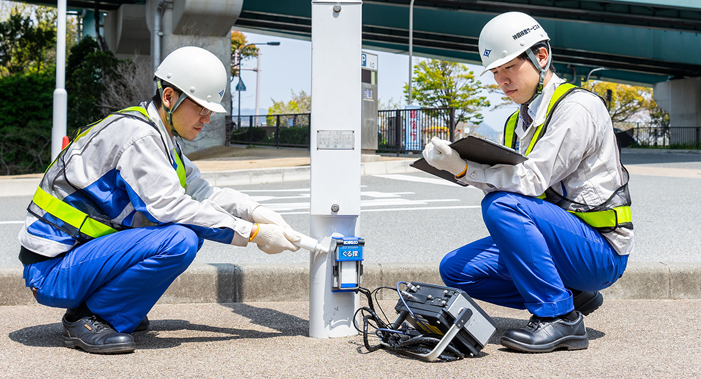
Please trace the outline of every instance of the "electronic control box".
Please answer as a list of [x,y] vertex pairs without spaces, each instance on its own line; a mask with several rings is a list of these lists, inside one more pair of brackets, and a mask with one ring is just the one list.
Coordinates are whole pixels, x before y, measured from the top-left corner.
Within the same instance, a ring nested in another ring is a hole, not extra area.
[[403,297],[398,302],[395,309],[399,315],[393,324],[393,329],[397,328],[405,321],[422,334],[430,334],[451,339],[446,341],[465,354],[476,356],[496,331],[496,325],[490,316],[479,307],[464,291],[454,288],[424,283],[412,282],[407,285],[407,289],[399,294]]
[[362,284],[363,264],[363,254],[364,240],[359,237],[333,237],[332,247],[335,246],[333,268],[332,267],[333,280],[332,291],[336,292],[343,291],[354,291]]

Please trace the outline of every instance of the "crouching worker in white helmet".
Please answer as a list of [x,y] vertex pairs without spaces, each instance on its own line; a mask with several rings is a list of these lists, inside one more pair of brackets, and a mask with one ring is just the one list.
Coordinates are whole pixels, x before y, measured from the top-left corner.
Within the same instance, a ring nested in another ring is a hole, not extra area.
[[253,242],[268,255],[299,248],[290,242],[298,238],[279,214],[258,204],[246,195],[231,189],[213,187],[201,177],[198,168],[184,156],[175,136],[193,141],[209,121],[212,113],[225,111],[220,103],[227,84],[227,70],[215,55],[199,47],[182,47],[167,56],[155,73],[158,90],[152,101],[119,111],[83,129],[47,170],[29,206],[25,224],[19,235],[26,287],[31,287],[39,304],[67,309],[62,321],[64,345],[68,347],[79,347],[91,353],[126,353],[136,349],[131,332],[148,329],[147,314],[169,286],[190,265],[205,239],[240,246]]
[[479,50],[486,72],[491,71],[496,82],[508,97],[522,106],[505,123],[504,144],[528,156],[529,160],[517,165],[486,165],[464,160],[442,140],[435,139],[425,147],[423,155],[431,165],[452,173],[462,182],[484,190],[486,194],[482,202],[482,215],[490,236],[471,243],[447,254],[440,264],[440,272],[446,285],[461,288],[475,298],[511,308],[526,309],[533,315],[526,327],[506,331],[500,342],[506,347],[523,352],[548,352],[559,348],[586,349],[589,339],[582,319],[603,304],[603,297],[598,291],[608,287],[621,277],[634,246],[627,172],[620,162],[620,156],[610,117],[603,101],[596,95],[566,83],[553,72],[548,36],[538,22],[526,14],[512,12],[497,16],[484,26],[479,39]]

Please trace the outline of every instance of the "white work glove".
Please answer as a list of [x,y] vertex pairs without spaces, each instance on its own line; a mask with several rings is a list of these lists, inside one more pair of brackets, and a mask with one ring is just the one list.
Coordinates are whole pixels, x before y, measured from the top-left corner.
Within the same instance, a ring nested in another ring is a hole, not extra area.
[[[293,230],[289,228],[285,229],[275,224],[259,224],[259,229],[257,233],[251,240],[251,242],[256,243],[259,249],[268,254],[277,254],[286,250],[293,251],[299,250],[299,247],[293,244],[288,237],[289,232],[286,230]],[[295,238],[295,236],[290,235],[290,238]]]
[[269,209],[259,204],[254,210],[251,216],[254,223],[263,224],[274,224],[279,226],[283,228],[290,228],[289,224],[276,212]]
[[426,146],[422,153],[423,156],[430,165],[441,170],[447,171],[456,176],[464,175],[468,162],[461,158],[458,153],[449,146],[449,142],[442,140],[435,136],[431,140]]

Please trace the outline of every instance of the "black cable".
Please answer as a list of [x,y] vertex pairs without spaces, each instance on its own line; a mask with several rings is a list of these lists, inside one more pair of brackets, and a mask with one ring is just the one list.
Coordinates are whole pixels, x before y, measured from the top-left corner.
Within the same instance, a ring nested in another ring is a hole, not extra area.
[[[363,294],[367,298],[368,306],[359,308],[353,315],[354,326],[363,336],[363,343],[368,352],[373,352],[383,348],[399,353],[411,353],[420,354],[432,351],[428,346],[436,347],[441,340],[437,335],[425,334],[411,335],[406,332],[406,324],[403,324],[403,330],[396,330],[391,328],[391,323],[382,309],[377,298],[377,293],[382,289],[391,289],[396,291],[401,301],[413,318],[427,330],[427,326],[416,317],[406,302],[399,288],[399,284],[404,284],[408,287],[409,283],[399,282],[396,288],[383,286],[370,291],[362,286],[355,291]],[[452,345],[448,344],[438,359],[449,361],[462,359],[466,356]],[[380,344],[370,345],[369,335],[369,327],[375,328],[375,334],[380,340]],[[357,326],[357,315],[362,315],[363,325],[362,329]],[[386,320],[381,319],[375,310],[375,303],[379,309]],[[375,299],[374,304],[372,299],[373,295]]]

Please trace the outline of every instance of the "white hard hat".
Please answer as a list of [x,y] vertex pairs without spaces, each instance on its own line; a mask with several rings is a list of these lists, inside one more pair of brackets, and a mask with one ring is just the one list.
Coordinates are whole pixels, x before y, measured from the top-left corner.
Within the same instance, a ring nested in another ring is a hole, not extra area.
[[[227,71],[221,61],[212,53],[202,48],[191,46],[186,46],[171,52],[161,63],[154,75],[158,78],[173,85],[198,104],[216,113],[226,113],[225,109],[220,103],[225,92],[227,84]],[[178,104],[186,97],[182,97]],[[175,112],[175,107],[171,110]]]
[[488,22],[483,28],[479,37],[478,47],[484,68],[484,70],[481,75],[492,69],[500,66],[512,60],[539,42],[548,41],[549,37],[545,31],[537,21],[527,14],[519,12],[509,12],[497,16]]

